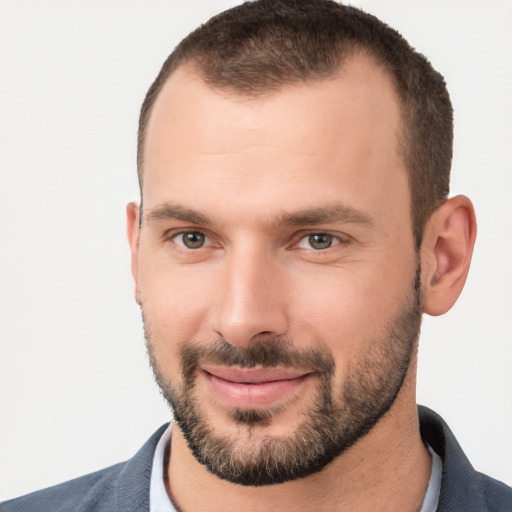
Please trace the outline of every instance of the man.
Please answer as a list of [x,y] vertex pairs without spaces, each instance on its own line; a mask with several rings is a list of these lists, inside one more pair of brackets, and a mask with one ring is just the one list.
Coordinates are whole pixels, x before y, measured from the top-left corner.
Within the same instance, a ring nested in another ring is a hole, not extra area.
[[506,486],[474,472],[444,422],[430,410],[416,408],[415,393],[417,346],[422,312],[437,316],[448,311],[460,295],[469,267],[476,231],[472,202],[462,196],[447,199],[452,137],[452,108],[442,77],[396,33],[368,14],[326,1],[290,1],[250,3],[216,17],[185,39],[168,59],[148,93],[140,115],[138,162],[142,204],[128,206],[128,227],[137,300],[143,313],[148,350],[157,381],[174,411],[175,425],[158,431],[131,461],[3,505],[6,510],[211,510],[247,508],[257,510],[511,510],[512,491]]

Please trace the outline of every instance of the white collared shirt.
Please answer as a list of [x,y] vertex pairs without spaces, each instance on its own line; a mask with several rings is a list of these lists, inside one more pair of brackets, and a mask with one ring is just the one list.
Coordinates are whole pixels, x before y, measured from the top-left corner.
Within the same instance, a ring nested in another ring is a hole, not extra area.
[[171,422],[161,437],[156,447],[153,460],[150,483],[150,512],[177,512],[168,495],[165,487],[164,472],[167,469],[163,466],[166,458],[166,450],[170,449],[170,442],[172,434],[172,424]]
[[436,512],[440,495],[442,476],[442,461],[439,455],[427,443],[427,447],[431,455],[432,463],[429,483],[420,512]]

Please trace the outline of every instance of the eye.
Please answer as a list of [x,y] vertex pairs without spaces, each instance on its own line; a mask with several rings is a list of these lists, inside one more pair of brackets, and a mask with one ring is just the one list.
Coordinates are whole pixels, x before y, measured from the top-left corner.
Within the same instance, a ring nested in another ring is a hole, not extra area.
[[324,250],[330,248],[331,246],[339,244],[341,242],[340,238],[326,233],[312,233],[305,237],[300,240],[298,247],[305,249]]
[[208,243],[209,239],[204,233],[199,232],[195,231],[189,232],[183,232],[176,235],[172,238],[175,243],[179,246],[186,249],[197,249],[201,248]]

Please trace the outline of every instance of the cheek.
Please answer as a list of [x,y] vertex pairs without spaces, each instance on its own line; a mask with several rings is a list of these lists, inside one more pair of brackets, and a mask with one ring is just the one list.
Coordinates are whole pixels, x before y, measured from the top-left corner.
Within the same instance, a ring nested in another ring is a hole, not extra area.
[[208,278],[208,273],[198,271],[198,267],[171,265],[165,262],[148,259],[139,264],[139,283],[141,300],[146,321],[149,325],[155,342],[159,344],[174,345],[197,338],[205,328],[208,306],[211,302],[212,284]]
[[312,278],[303,280],[301,291],[295,294],[299,299],[294,317],[296,321],[294,332],[304,338],[305,332],[308,339],[325,345],[333,354],[339,371],[343,372],[356,361],[369,352],[372,342],[382,339],[387,335],[388,326],[398,313],[407,297],[411,294],[415,265],[405,262],[399,272],[390,270],[386,272],[385,267],[365,264],[353,265],[350,269],[344,268],[330,269],[330,272],[318,273]]

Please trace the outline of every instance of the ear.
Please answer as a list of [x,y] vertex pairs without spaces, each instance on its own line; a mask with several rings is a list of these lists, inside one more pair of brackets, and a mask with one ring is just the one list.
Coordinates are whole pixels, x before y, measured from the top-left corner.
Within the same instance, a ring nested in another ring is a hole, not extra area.
[[135,300],[140,306],[140,295],[138,279],[138,259],[139,237],[139,208],[137,204],[132,202],[126,206],[127,220],[127,232],[131,253],[131,269],[135,284]]
[[458,298],[464,286],[470,265],[476,236],[476,221],[473,204],[466,196],[458,196],[448,200],[434,212],[426,225],[421,250],[422,278],[422,295],[423,311],[428,314],[436,316],[446,313],[454,304]]

